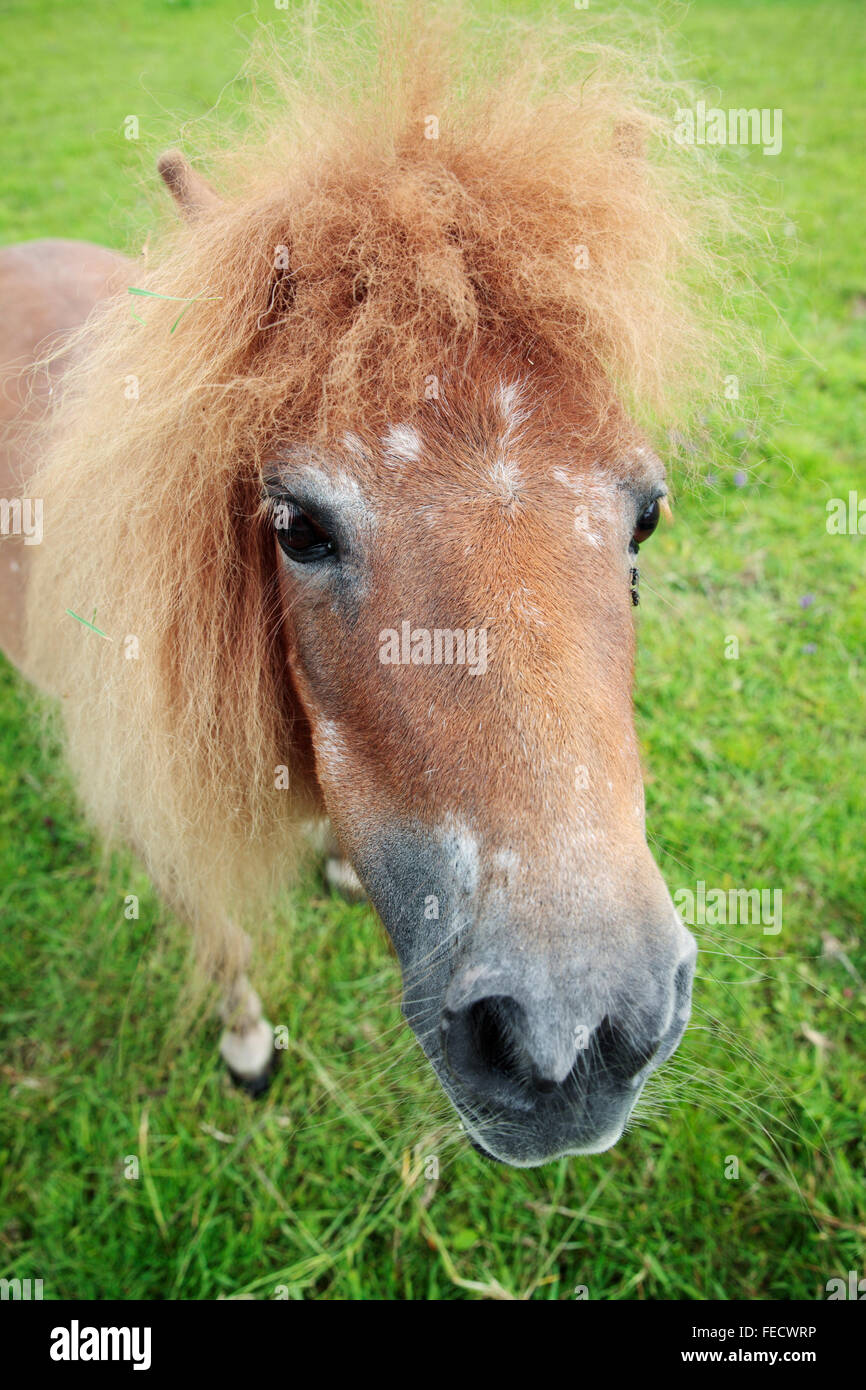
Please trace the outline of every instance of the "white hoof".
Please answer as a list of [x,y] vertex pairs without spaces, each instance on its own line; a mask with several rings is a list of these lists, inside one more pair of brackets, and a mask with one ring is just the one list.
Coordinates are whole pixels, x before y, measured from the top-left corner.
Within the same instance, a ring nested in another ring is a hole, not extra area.
[[274,1062],[274,1035],[272,1026],[263,1018],[243,1033],[225,1030],[220,1041],[220,1054],[232,1073],[242,1081],[254,1082],[269,1074]]
[[348,901],[353,902],[362,901],[367,895],[354,869],[348,860],[334,857],[329,857],[326,861],[324,874],[327,884]]

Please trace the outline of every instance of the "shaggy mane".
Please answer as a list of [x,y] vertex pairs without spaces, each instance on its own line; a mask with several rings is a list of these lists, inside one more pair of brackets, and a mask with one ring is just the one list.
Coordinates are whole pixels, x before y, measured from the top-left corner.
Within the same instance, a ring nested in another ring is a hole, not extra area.
[[[95,312],[79,339],[84,358],[67,373],[32,490],[45,499],[46,539],[36,556],[29,600],[28,672],[61,700],[71,760],[87,809],[109,840],[126,839],[142,854],[159,889],[194,922],[212,930],[227,913],[248,917],[285,877],[299,840],[298,819],[316,805],[304,724],[296,710],[282,647],[275,558],[260,506],[263,476],[277,446],[410,419],[423,407],[426,382],[498,357],[570,383],[590,420],[605,415],[615,394],[642,423],[684,425],[683,402],[698,402],[709,371],[717,393],[722,373],[715,305],[727,294],[727,272],[714,251],[724,228],[710,175],[672,139],[676,97],[651,64],[602,46],[577,46],[573,16],[561,31],[497,25],[501,48],[522,56],[503,62],[478,33],[432,29],[411,16],[384,26],[362,26],[337,41],[320,32],[293,50],[253,61],[258,93],[243,136],[222,137],[203,164],[221,200],[196,220],[171,225],[129,279],[147,295],[121,295]],[[66,616],[64,608],[97,621],[109,643]],[[292,791],[275,788],[277,766],[289,767]]]

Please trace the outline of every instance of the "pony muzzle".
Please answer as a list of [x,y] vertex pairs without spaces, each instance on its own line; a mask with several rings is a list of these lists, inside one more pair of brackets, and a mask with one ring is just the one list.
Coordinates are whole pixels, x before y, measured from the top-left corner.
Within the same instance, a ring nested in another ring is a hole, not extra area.
[[696,949],[691,937],[685,945],[677,932],[678,961],[653,963],[643,991],[631,984],[609,994],[578,983],[594,977],[592,961],[569,970],[558,986],[534,990],[526,983],[536,972],[521,959],[520,973],[470,960],[460,964],[446,987],[437,1019],[431,1018],[430,1003],[415,1010],[408,998],[403,1007],[475,1147],[488,1157],[516,1166],[533,1166],[566,1154],[598,1153],[612,1146],[620,1137],[646,1079],[677,1047],[689,1018]]

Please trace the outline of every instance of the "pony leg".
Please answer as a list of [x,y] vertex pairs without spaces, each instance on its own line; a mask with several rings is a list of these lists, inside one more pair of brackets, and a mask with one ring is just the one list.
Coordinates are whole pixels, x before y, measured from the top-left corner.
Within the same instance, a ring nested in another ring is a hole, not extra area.
[[358,902],[366,899],[366,892],[349,860],[344,856],[329,820],[323,818],[305,823],[304,832],[307,842],[315,857],[323,862],[322,872],[326,885],[349,902]]
[[218,1009],[224,1028],[220,1043],[220,1053],[235,1084],[255,1097],[267,1090],[278,1060],[273,1029],[263,1014],[261,1000],[249,981],[244,968],[251,952],[251,945],[245,933],[238,933],[237,938],[242,962],[232,974],[221,973],[224,992]]
[[344,857],[329,823],[324,838],[324,878],[329,887],[349,902],[363,901],[367,896],[365,890],[349,860]]
[[324,876],[329,887],[349,902],[360,902],[366,898],[366,893],[351,863],[340,855],[329,855],[325,861]]
[[234,1082],[253,1096],[261,1095],[268,1087],[278,1060],[278,1054],[275,1048],[273,1028],[264,1016],[260,999],[245,975],[240,975],[227,992],[220,1007],[220,1015],[225,1026],[220,1043],[220,1053]]

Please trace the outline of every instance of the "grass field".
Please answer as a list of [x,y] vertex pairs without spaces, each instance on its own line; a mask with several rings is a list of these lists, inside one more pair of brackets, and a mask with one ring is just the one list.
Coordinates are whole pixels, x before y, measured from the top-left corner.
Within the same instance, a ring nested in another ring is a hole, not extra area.
[[[749,148],[742,166],[783,224],[789,253],[772,289],[783,317],[768,319],[769,346],[782,362],[785,387],[763,432],[739,431],[736,465],[679,491],[676,521],[646,550],[637,704],[648,773],[648,827],[670,887],[781,887],[785,920],[777,936],[755,927],[696,928],[701,947],[693,1022],[675,1059],[652,1084],[638,1122],[611,1153],[525,1172],[491,1167],[469,1149],[400,1018],[398,973],[372,910],[333,899],[316,879],[306,882],[264,930],[256,977],[271,1017],[289,1028],[284,1064],[266,1101],[254,1103],[227,1085],[216,1055],[217,1027],[205,1017],[183,1027],[187,943],[132,862],[104,863],[77,810],[59,757],[40,743],[27,690],[6,663],[0,671],[0,1276],[44,1279],[46,1297],[417,1299],[492,1297],[567,1299],[582,1285],[593,1299],[822,1299],[828,1278],[866,1271],[863,894],[865,537],[827,534],[826,501],[863,493],[866,278],[862,256],[863,20],[855,0],[703,0],[688,10],[660,5],[689,71],[719,106],[783,108],[784,149],[775,160]],[[60,234],[134,248],[146,234],[151,204],[142,178],[183,121],[205,113],[237,70],[252,21],[237,0],[0,0],[0,242]],[[125,920],[124,896],[140,895],[139,920]],[[142,139],[125,140],[123,121],[136,113]],[[293,23],[293,13],[261,10],[270,23]],[[439,1179],[424,1175],[429,1156],[439,1156]],[[739,659],[724,656],[729,636],[739,638]]]

